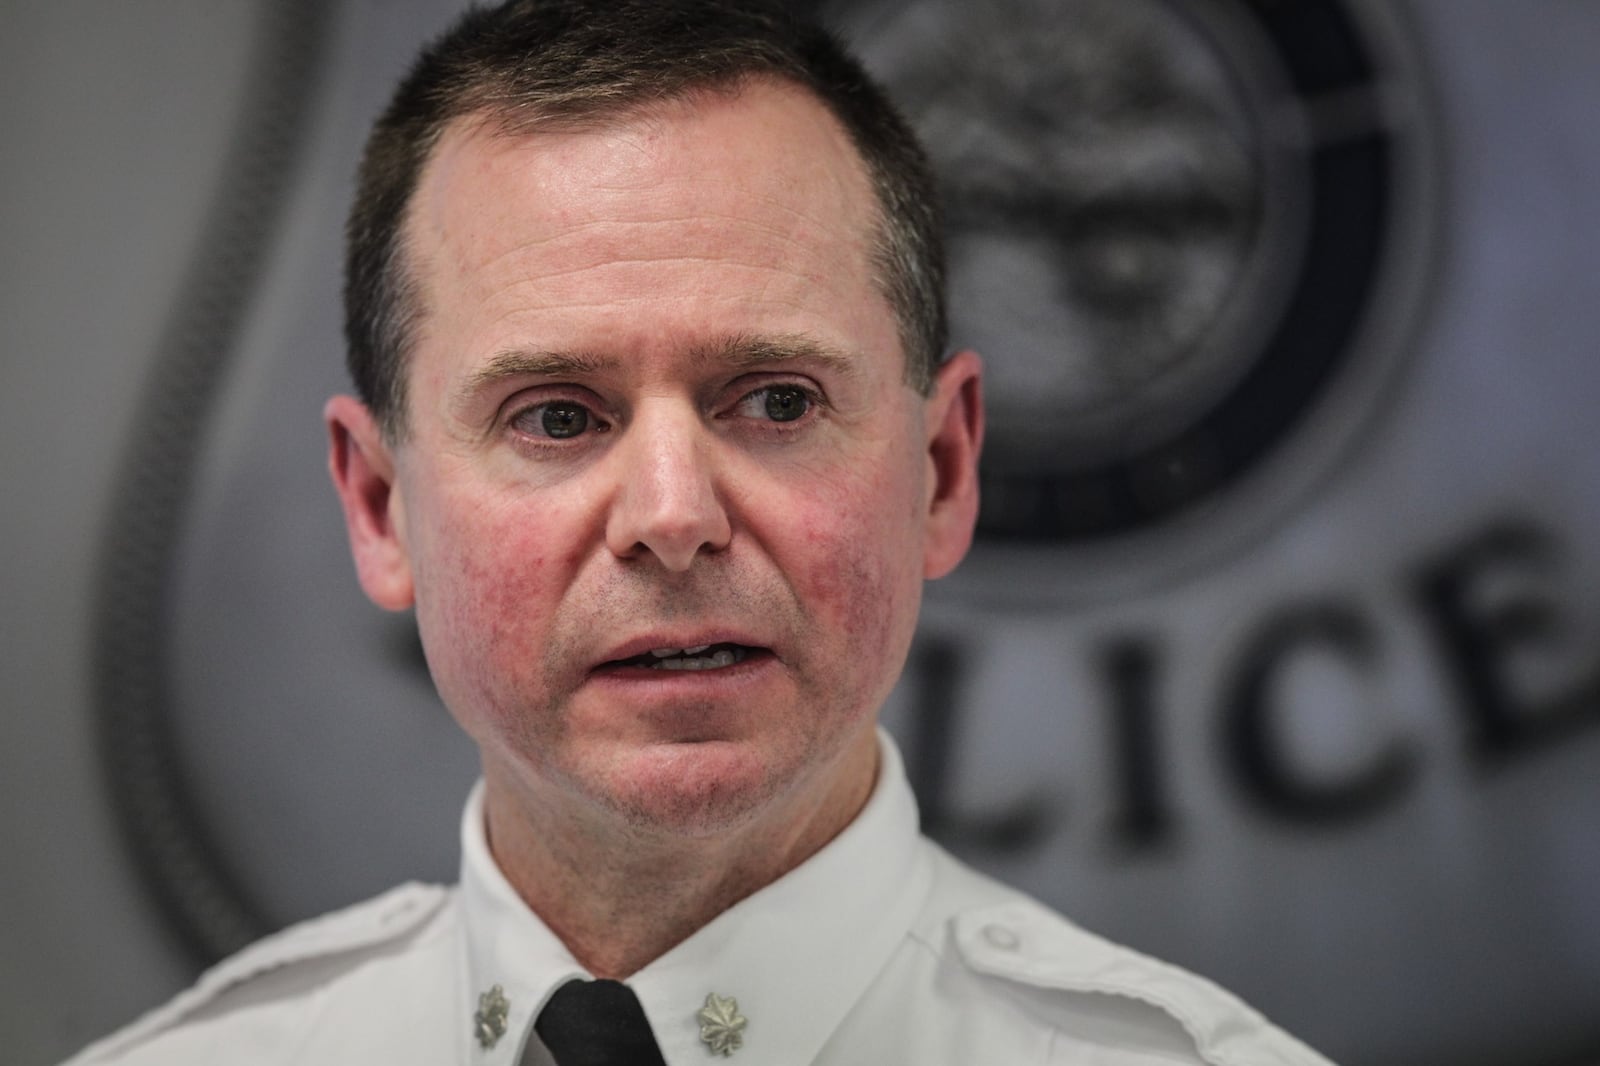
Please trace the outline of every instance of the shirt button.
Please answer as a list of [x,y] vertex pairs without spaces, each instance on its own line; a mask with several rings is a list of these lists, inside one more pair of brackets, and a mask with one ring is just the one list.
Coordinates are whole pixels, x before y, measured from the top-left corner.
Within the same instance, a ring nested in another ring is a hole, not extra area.
[[1020,939],[1013,930],[1005,926],[997,924],[990,924],[983,927],[982,932],[984,939],[992,946],[998,949],[1009,951],[1016,950],[1020,944]]

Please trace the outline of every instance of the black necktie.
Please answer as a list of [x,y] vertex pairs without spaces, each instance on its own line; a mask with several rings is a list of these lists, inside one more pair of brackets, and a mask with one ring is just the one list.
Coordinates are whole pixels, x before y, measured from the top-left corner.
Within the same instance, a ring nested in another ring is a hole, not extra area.
[[618,981],[602,980],[572,980],[556,990],[539,1015],[534,1029],[560,1066],[666,1066],[641,1005],[632,989]]

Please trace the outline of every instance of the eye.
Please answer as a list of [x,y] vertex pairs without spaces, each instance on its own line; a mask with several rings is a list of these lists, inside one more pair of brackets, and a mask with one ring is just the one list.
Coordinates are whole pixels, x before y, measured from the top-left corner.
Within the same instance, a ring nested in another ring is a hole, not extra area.
[[[589,410],[577,402],[557,400],[531,406],[517,413],[512,420],[512,427],[531,436],[562,440],[578,437],[590,428],[592,420]],[[597,432],[605,427],[597,423],[594,427]]]
[[794,385],[772,385],[755,390],[743,397],[738,404],[737,413],[744,417],[769,420],[775,422],[793,422],[805,416],[811,409],[814,402],[812,396],[804,388]]

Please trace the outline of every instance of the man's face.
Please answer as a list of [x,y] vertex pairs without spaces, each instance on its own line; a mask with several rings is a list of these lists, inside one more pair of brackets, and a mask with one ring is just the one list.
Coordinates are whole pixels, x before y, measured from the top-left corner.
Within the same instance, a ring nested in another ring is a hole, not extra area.
[[[950,518],[950,475],[939,443],[953,425],[972,438],[963,463],[970,467],[978,430],[975,361],[958,358],[927,400],[906,385],[896,320],[872,277],[869,252],[875,205],[863,168],[831,116],[799,90],[759,83],[735,95],[709,94],[594,129],[509,136],[471,121],[448,128],[423,175],[408,223],[408,254],[424,312],[409,372],[409,433],[391,453],[361,419],[330,404],[335,460],[365,588],[384,606],[414,605],[430,667],[444,701],[482,750],[489,786],[621,815],[636,824],[709,832],[781,801],[829,793],[870,768],[875,714],[901,669],[917,615],[922,579],[953,567],[970,537],[971,508]],[[360,487],[340,475],[341,435],[375,474]]]

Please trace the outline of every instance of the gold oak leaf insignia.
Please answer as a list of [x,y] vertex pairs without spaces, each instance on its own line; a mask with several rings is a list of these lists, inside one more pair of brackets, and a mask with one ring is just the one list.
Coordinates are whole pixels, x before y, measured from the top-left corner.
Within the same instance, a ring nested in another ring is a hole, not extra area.
[[747,1026],[747,1019],[739,1014],[737,1000],[733,997],[721,997],[713,992],[707,996],[705,1004],[697,1013],[700,1024],[700,1038],[709,1048],[712,1053],[727,1057],[742,1046],[742,1030]]

